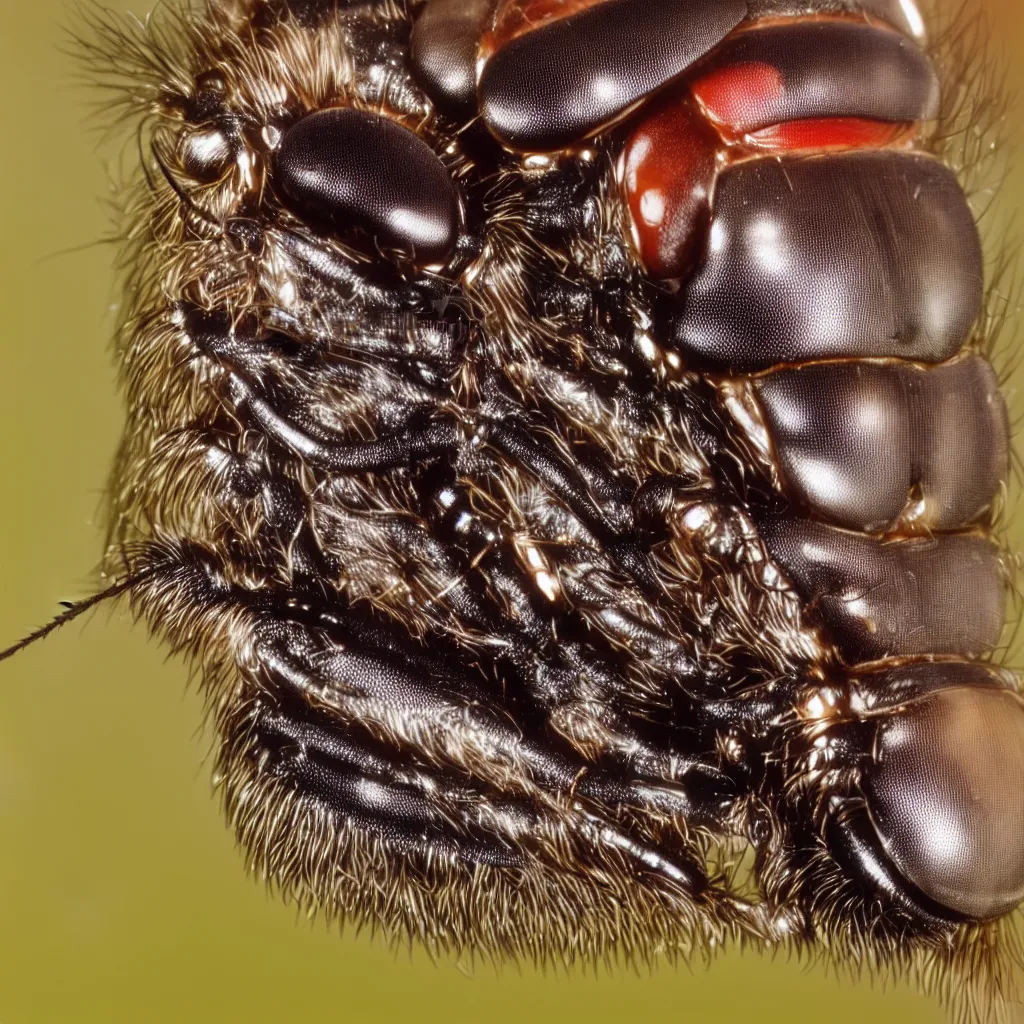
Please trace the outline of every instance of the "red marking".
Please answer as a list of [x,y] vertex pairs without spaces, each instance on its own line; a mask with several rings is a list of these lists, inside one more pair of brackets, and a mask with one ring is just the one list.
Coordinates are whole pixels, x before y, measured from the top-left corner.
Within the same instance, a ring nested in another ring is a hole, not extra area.
[[884,122],[856,117],[840,117],[799,120],[778,124],[749,134],[744,138],[758,149],[776,153],[809,150],[821,151],[858,148],[883,148],[903,142],[908,144],[918,135],[916,124]]
[[766,106],[779,100],[784,91],[784,81],[778,69],[764,62],[748,62],[733,65],[712,71],[692,83],[691,90],[707,117],[718,124],[739,129],[762,123]]
[[[852,116],[805,118],[771,124],[784,107],[785,82],[779,69],[763,61],[749,61],[711,70],[688,84],[690,95],[670,94],[642,110],[622,153],[619,181],[629,210],[632,240],[648,273],[657,278],[682,278],[691,270],[710,221],[710,198],[719,170],[741,159],[795,152],[911,147],[919,136],[919,124],[887,122]],[[527,7],[532,0],[520,0]]]
[[678,98],[671,98],[656,106],[633,128],[622,157],[621,180],[631,217],[633,241],[646,268],[656,278],[675,278],[685,274],[693,262],[696,244],[709,217],[709,202],[716,171],[716,158],[720,143],[698,112]]

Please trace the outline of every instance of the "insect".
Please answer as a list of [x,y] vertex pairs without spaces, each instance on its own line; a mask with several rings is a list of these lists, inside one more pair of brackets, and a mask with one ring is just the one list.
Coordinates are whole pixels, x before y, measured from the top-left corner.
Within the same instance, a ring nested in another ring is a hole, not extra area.
[[232,823],[262,869],[302,902],[441,946],[541,958],[646,957],[664,948],[682,955],[738,940],[816,948],[914,973],[985,1008],[1004,982],[1003,920],[1024,894],[1020,794],[1021,714],[1016,679],[988,664],[1004,620],[1002,566],[987,526],[1008,465],[1006,413],[977,335],[983,264],[972,214],[954,177],[928,148],[939,95],[913,7],[880,2],[822,7],[740,2],[430,4],[236,3],[200,8],[143,37],[101,21],[98,60],[127,74],[126,102],[142,114],[146,177],[132,200],[127,317],[119,346],[128,397],[128,431],[113,483],[107,596],[124,592],[153,628],[200,666],[222,744],[216,771]]

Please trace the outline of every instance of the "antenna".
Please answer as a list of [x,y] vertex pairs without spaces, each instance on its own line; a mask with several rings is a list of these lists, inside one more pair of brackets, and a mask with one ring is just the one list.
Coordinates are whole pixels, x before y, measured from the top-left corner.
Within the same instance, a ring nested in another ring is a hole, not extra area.
[[151,574],[152,570],[145,570],[111,586],[85,599],[68,605],[64,611],[56,616],[49,622],[7,648],[0,651],[0,662],[11,657],[55,631],[106,600],[117,598]]

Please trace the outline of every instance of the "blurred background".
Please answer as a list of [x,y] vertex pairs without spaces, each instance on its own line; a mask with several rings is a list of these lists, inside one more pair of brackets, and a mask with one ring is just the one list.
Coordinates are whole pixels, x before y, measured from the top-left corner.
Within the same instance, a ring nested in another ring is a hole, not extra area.
[[[39,1022],[250,1022],[378,1020],[544,1022],[577,1018],[600,1024],[630,1020],[792,1022],[940,1022],[938,1007],[906,988],[839,980],[790,960],[731,952],[710,966],[642,973],[548,972],[431,961],[421,953],[396,955],[367,935],[343,934],[299,918],[248,876],[211,793],[199,700],[185,688],[187,673],[123,615],[101,611],[0,667],[0,1024]],[[62,0],[5,2],[0,42],[0,133],[7,155],[0,163],[0,290],[3,314],[0,354],[0,647],[49,618],[60,600],[85,597],[101,549],[100,496],[120,430],[120,408],[109,351],[116,298],[109,246],[92,245],[109,231],[101,201],[109,187],[98,138],[86,121],[88,98],[63,50],[72,6]],[[1013,88],[1024,88],[1024,9],[1019,0],[967,0],[990,24],[990,59],[1005,63]],[[1024,205],[1024,152],[990,217],[1002,229]],[[117,0],[112,6],[144,13],[149,0]],[[1013,526],[1017,543],[1024,546],[1024,513]],[[1023,411],[1011,381],[1011,406]],[[1020,125],[1021,107],[1007,123]]]

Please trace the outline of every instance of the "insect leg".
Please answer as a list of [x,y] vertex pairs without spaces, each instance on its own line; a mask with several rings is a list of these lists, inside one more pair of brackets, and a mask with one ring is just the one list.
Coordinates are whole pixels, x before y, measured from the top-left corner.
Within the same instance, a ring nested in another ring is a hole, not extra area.
[[[231,652],[196,651],[206,659],[221,658],[223,679],[237,676],[247,705],[257,704],[256,721],[220,721],[223,742],[231,748],[244,741],[251,765],[274,766],[273,773],[326,812],[357,823],[379,803],[374,827],[378,833],[414,834],[431,854],[444,850],[469,862],[514,862],[502,849],[509,843],[537,858],[556,839],[582,847],[594,861],[625,858],[635,870],[697,895],[708,883],[688,845],[675,839],[671,848],[630,822],[629,809],[658,802],[680,813],[693,803],[682,784],[647,785],[615,776],[583,760],[551,736],[527,734],[487,693],[487,680],[442,637],[418,644],[403,631],[352,609],[314,607],[292,592],[256,592],[227,582],[213,557],[197,549],[165,545],[161,552],[136,554],[136,564],[159,560],[133,596],[159,617],[176,646],[195,648],[196,620],[213,621]],[[259,722],[264,707],[271,707],[300,725],[265,724],[263,732],[278,739],[262,743]],[[305,731],[306,719],[318,721],[333,739],[329,745],[322,731]],[[283,756],[280,736],[292,733]],[[428,841],[434,835],[445,837],[439,846]],[[375,762],[367,750],[381,753]]]

